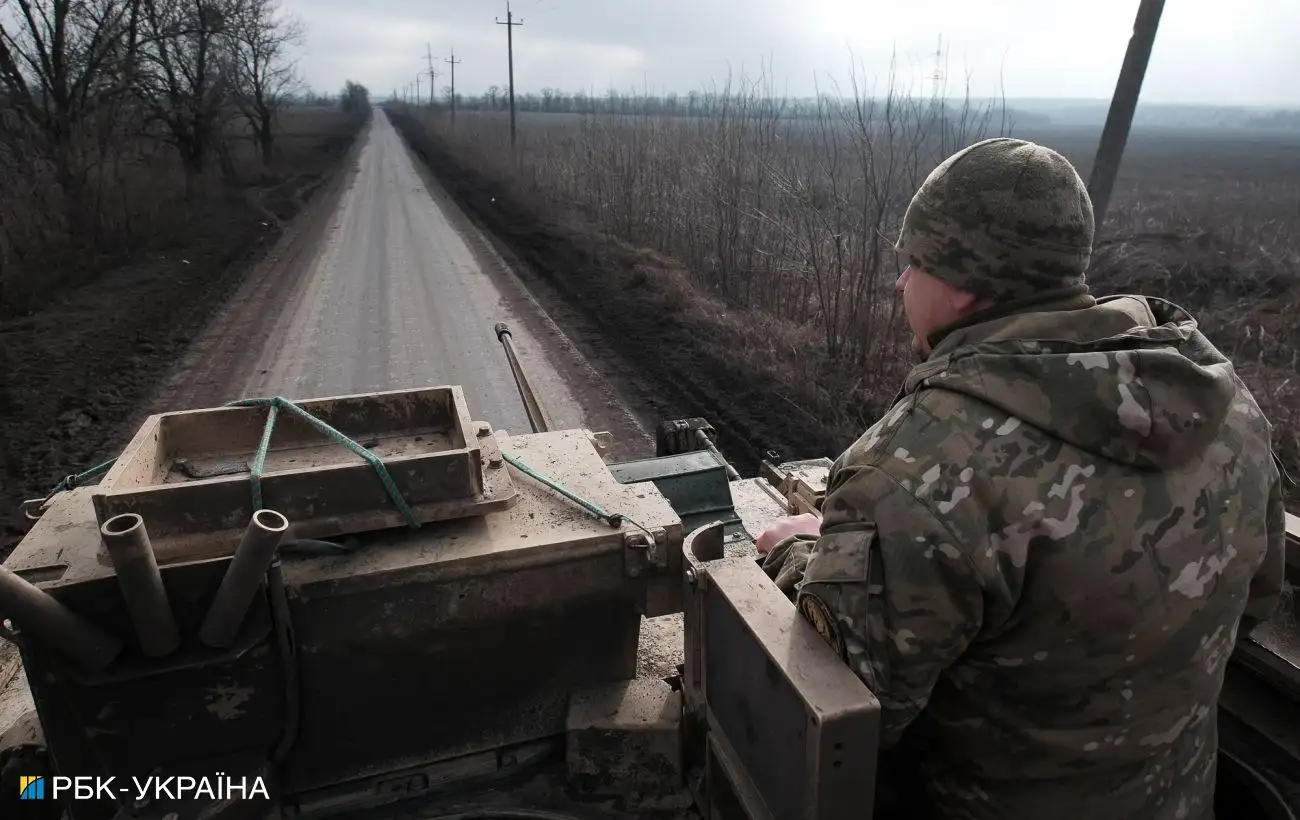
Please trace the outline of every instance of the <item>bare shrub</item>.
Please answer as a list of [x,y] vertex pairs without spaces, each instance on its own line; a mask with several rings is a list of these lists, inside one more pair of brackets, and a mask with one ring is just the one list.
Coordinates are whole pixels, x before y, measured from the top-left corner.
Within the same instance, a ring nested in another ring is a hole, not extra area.
[[[420,110],[424,125],[462,164],[496,181],[539,214],[580,221],[616,243],[647,249],[636,280],[656,309],[690,317],[699,337],[753,372],[771,375],[786,388],[772,399],[788,407],[791,425],[824,424],[845,444],[879,416],[913,362],[892,285],[899,267],[890,248],[909,198],[938,160],[980,138],[1009,133],[1010,113],[998,102],[948,104],[906,94],[891,76],[882,95],[869,95],[856,75],[848,86],[803,102],[777,98],[761,78],[679,98],[546,94],[536,99],[522,97],[517,155],[510,155],[509,124],[498,92],[463,101],[455,126],[440,111]],[[1138,132],[1132,136],[1107,223],[1100,229],[1089,279],[1097,293],[1135,292],[1168,298],[1192,310],[1209,337],[1229,355],[1274,423],[1278,454],[1289,472],[1300,479],[1300,326],[1294,319],[1300,307],[1300,162],[1291,145],[1257,136]],[[1026,135],[1066,153],[1087,179],[1097,134],[1078,129]]]
[[[507,119],[492,110],[470,110],[452,124],[438,112],[424,112],[427,127],[453,146],[459,157],[551,208],[576,213],[605,234],[671,258],[686,282],[660,285],[687,294],[660,303],[667,310],[717,304],[716,320],[725,323],[737,356],[765,357],[769,366],[804,381],[791,387],[792,399],[846,429],[857,428],[894,390],[880,384],[901,374],[906,358],[893,285],[899,271],[889,241],[914,191],[933,165],[955,148],[992,134],[997,103],[915,98],[901,89],[892,75],[883,96],[870,96],[856,72],[848,90],[821,94],[809,105],[777,98],[765,77],[730,81],[718,91],[681,101],[611,95],[596,104],[584,96],[544,95],[542,110],[586,112],[525,116],[516,156],[511,157]],[[492,109],[495,96],[490,94],[479,108]]]

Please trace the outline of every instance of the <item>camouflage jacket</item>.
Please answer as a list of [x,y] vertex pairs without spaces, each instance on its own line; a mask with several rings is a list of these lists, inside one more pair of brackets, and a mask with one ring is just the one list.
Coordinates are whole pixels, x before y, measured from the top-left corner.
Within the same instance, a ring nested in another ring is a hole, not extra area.
[[885,749],[903,740],[921,759],[931,802],[942,817],[1197,820],[1212,817],[1217,743],[1216,702],[1241,621],[1268,618],[1281,594],[1285,537],[1279,472],[1271,456],[1271,427],[1228,360],[1208,342],[1185,311],[1160,299],[1087,297],[1087,308],[1014,314],[955,330],[909,376],[894,407],[837,460],[831,473],[820,538],[793,537],[776,546],[765,566],[881,702]]

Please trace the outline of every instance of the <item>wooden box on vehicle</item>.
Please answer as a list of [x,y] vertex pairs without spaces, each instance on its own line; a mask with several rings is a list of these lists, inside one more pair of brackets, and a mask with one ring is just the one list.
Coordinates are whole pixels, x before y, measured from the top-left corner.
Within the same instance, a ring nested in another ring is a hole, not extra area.
[[[195,559],[231,553],[254,512],[250,469],[268,417],[268,407],[224,407],[159,414],[148,418],[92,495],[98,523],[127,512],[141,515],[160,560]],[[490,426],[471,421],[461,387],[442,386],[307,400],[295,404],[378,456],[419,522],[470,517],[509,507],[517,497]],[[323,538],[406,525],[406,521],[371,463],[284,409],[278,414],[260,482],[262,505],[288,517],[294,538]]]

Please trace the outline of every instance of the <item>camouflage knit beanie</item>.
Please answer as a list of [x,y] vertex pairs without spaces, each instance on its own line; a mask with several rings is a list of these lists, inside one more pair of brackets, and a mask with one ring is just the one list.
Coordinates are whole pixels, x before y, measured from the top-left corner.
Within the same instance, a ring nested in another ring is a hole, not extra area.
[[1086,187],[1073,166],[1061,154],[1034,143],[1008,138],[995,138],[976,143],[949,157],[930,174],[911,201],[895,248],[909,264],[977,297],[1011,301],[1081,284],[1091,256],[1095,217]]

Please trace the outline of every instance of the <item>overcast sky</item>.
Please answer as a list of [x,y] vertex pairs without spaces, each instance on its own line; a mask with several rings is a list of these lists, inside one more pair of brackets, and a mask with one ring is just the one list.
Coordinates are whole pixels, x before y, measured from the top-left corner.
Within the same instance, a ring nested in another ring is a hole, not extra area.
[[[728,72],[753,74],[769,62],[778,90],[797,95],[813,94],[815,83],[847,82],[855,59],[861,72],[880,86],[888,75],[891,52],[897,50],[903,82],[929,94],[939,38],[943,40],[950,94],[970,76],[975,95],[996,94],[1001,82],[1008,97],[1110,97],[1130,33],[1138,0],[875,0],[515,0],[515,71],[517,92],[548,87],[602,93],[609,88],[685,92],[724,83]],[[457,91],[478,94],[491,85],[507,86],[506,28],[493,22],[505,18],[505,0],[282,0],[284,7],[306,23],[309,35],[298,65],[314,89],[334,91],[353,78],[382,98],[426,70],[426,44],[432,46],[439,88],[448,84],[446,57],[455,48]],[[1143,91],[1144,101],[1300,106],[1300,3],[1295,0],[1173,0],[1166,5]],[[419,80],[427,94],[428,74]]]

